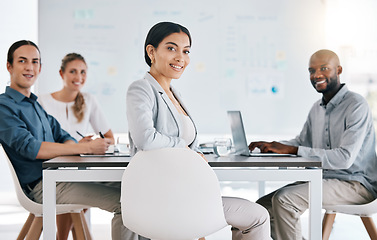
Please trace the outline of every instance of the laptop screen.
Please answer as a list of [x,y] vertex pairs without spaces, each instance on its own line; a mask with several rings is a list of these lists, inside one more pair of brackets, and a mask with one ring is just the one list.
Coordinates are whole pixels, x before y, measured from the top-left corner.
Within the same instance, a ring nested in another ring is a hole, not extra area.
[[244,154],[248,155],[249,151],[246,137],[243,123],[241,113],[240,111],[227,111],[227,113],[230,123],[233,141],[234,147],[237,155],[238,154]]

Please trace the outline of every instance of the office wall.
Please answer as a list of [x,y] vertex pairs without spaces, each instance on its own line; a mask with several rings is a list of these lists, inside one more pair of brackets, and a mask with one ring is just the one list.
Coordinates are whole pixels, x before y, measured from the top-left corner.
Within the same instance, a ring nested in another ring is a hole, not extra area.
[[309,82],[307,69],[308,59],[313,52],[325,46],[325,1],[315,0],[308,1],[296,0],[270,0],[266,1],[248,0],[218,1],[211,0],[178,2],[142,0],[143,1],[105,0],[39,0],[39,44],[42,54],[43,69],[35,91],[41,94],[58,90],[63,86],[58,73],[61,59],[67,52],[78,52],[85,56],[89,67],[87,84],[83,90],[93,94],[97,97],[114,131],[119,132],[127,132],[125,96],[128,85],[133,81],[141,78],[148,69],[143,58],[143,46],[146,35],[151,26],[160,21],[172,21],[184,25],[191,31],[193,43],[190,55],[191,62],[180,80],[173,80],[173,85],[180,90],[198,126],[200,133],[224,134],[231,133],[225,111],[238,109],[242,111],[247,134],[274,134],[279,135],[297,133],[302,126],[313,101],[321,97],[312,88]]
[[[16,1],[0,1],[0,34],[1,32],[0,42],[0,93],[4,93],[5,86],[9,85],[9,74],[6,68],[7,51],[13,42],[23,39],[28,39],[37,42],[37,0],[18,0]],[[13,191],[13,184],[8,165],[7,164],[3,156],[0,156],[0,192],[9,192]]]
[[6,64],[7,54],[9,48],[11,44],[19,40],[26,39],[31,40],[37,43],[37,14],[38,16],[37,8],[37,4],[38,0],[19,0],[15,1],[0,1],[0,71],[0,93],[3,93],[6,85],[9,85],[9,74],[6,68]]

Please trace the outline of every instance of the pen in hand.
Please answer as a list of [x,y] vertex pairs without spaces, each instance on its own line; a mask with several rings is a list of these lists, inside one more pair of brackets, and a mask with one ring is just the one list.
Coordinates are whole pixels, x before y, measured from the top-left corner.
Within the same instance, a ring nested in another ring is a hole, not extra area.
[[79,132],[77,131],[75,132],[83,138],[84,138],[86,137]]
[[88,142],[92,141],[92,135],[86,136],[85,136],[78,131],[75,132],[83,138],[77,142],[81,143]]
[[100,132],[99,133],[99,134],[101,138],[105,138],[103,134]]

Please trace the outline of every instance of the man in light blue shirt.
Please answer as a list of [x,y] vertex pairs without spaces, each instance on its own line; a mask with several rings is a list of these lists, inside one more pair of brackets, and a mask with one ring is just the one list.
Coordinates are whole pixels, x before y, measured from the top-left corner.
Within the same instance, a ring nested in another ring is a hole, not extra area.
[[[249,144],[250,151],[257,147],[263,152],[271,152],[296,154],[303,157],[321,161],[323,166],[323,205],[342,204],[365,204],[377,198],[377,159],[375,149],[375,134],[371,112],[365,99],[357,93],[349,91],[345,84],[341,84],[339,76],[342,72],[338,56],[330,50],[319,50],[311,56],[309,66],[310,80],[317,92],[322,93],[323,97],[315,103],[310,111],[305,124],[301,132],[296,138],[289,141],[273,142],[253,142]],[[271,230],[273,239],[279,239],[302,240],[300,216],[308,207],[308,182],[297,182],[288,185],[259,199],[257,202],[269,210],[271,218]]]

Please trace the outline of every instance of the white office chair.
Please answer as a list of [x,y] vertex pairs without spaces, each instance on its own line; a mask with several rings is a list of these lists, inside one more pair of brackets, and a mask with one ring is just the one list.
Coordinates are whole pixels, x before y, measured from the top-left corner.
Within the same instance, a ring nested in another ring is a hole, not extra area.
[[131,160],[122,177],[121,196],[122,217],[124,225],[131,230],[147,238],[169,240],[180,240],[197,239],[211,234],[227,226],[223,211],[220,189],[217,177],[209,165],[194,151],[184,148],[166,148],[162,149],[138,152]]
[[[0,143],[1,153],[8,163],[13,180],[16,193],[19,202],[23,208],[30,212],[28,217],[17,238],[17,240],[24,239],[39,239],[42,232],[43,224],[43,205],[35,202],[28,198],[24,192],[19,182],[18,178],[11,162],[3,148]],[[75,239],[92,240],[91,235],[84,216],[82,211],[84,208],[88,208],[88,206],[79,205],[73,204],[57,204],[56,209],[57,215],[65,213],[71,213],[72,222],[74,227],[72,231],[73,238]]]
[[377,212],[377,199],[369,203],[360,205],[328,205],[323,207],[326,211],[323,219],[322,238],[324,240],[328,240],[330,235],[336,214],[336,213],[340,213],[353,215],[360,216],[361,219],[369,235],[372,240],[377,240],[377,230],[375,225],[373,221],[372,215]]

